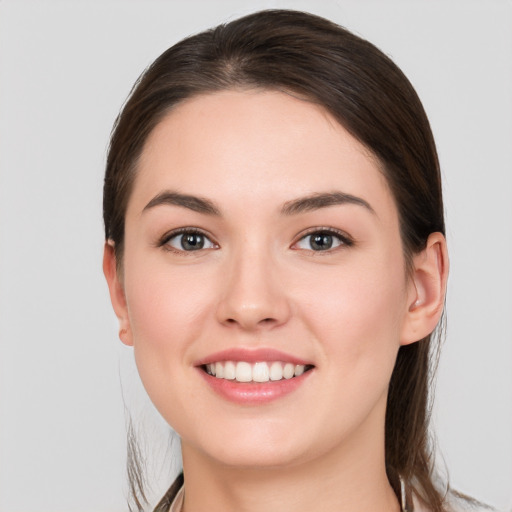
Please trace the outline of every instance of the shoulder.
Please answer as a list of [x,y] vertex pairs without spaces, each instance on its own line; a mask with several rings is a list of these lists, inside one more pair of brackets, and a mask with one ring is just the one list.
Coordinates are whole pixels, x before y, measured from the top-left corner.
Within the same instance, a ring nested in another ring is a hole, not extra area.
[[447,512],[499,512],[494,508],[478,501],[474,499],[460,494],[452,491],[447,497],[446,504]]
[[169,508],[169,512],[179,512],[182,510],[183,504],[184,491],[184,487],[181,487],[175,497]]
[[[481,503],[476,500],[458,495],[457,493],[449,493],[444,504],[444,508],[445,512],[501,512],[493,508]],[[427,505],[415,496],[413,496],[413,507],[412,512],[431,512],[431,508]]]
[[153,511],[154,512],[170,512],[179,511],[181,508],[183,498],[184,490],[184,480],[183,473],[180,473],[169,489],[157,505]]

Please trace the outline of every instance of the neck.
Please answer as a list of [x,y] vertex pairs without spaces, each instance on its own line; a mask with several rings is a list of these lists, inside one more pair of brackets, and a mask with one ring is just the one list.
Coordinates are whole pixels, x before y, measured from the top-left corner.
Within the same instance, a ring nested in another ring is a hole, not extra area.
[[298,463],[273,467],[236,467],[226,465],[183,443],[183,458],[186,489],[183,512],[201,511],[218,512],[275,512],[285,510],[300,512],[319,510],[326,512],[359,512],[363,510],[373,510],[385,512],[400,512],[400,506],[387,478],[385,468],[383,427],[379,436],[373,428],[362,428],[347,441],[329,452]]

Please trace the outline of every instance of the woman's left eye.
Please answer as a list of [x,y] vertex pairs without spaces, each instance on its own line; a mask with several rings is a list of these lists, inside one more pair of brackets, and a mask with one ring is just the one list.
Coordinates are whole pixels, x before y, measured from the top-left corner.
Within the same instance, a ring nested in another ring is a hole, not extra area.
[[297,242],[293,246],[294,249],[303,249],[313,251],[328,251],[344,245],[348,246],[352,245],[352,241],[347,237],[335,232],[326,230],[321,230],[312,232],[303,237]]
[[213,249],[217,247],[205,234],[197,231],[192,231],[182,231],[166,237],[162,245],[168,246],[177,251],[187,251],[185,252],[198,251],[204,249]]

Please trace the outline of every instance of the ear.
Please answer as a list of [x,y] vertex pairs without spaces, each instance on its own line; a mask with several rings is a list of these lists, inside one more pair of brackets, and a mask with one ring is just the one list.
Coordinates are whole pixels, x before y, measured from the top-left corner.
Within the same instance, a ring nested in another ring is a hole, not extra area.
[[413,257],[413,273],[410,280],[408,295],[408,309],[402,329],[401,345],[406,345],[420,340],[429,335],[435,328],[442,314],[445,298],[449,264],[445,237],[440,232],[430,234],[425,249]]
[[122,342],[127,345],[133,345],[132,334],[130,325],[127,305],[122,280],[122,276],[119,275],[114,248],[114,242],[110,240],[105,243],[103,259],[103,270],[108,286],[111,300],[113,308],[118,319],[120,328],[119,332],[119,336]]

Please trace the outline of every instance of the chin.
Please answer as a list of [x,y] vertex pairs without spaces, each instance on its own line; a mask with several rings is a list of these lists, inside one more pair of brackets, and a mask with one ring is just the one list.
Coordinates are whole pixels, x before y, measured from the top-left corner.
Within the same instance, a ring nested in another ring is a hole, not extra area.
[[[275,428],[277,425],[259,424],[252,423],[249,428],[239,425],[211,427],[207,432],[203,432],[203,441],[198,443],[196,438],[195,448],[211,459],[225,466],[235,466],[241,469],[251,469],[281,467],[295,465],[307,460],[306,447],[311,444],[304,439],[289,435],[293,430],[289,428]],[[183,449],[186,450],[189,445],[182,437]],[[295,429],[296,434],[300,429]]]
[[307,459],[304,454],[292,453],[277,449],[273,446],[268,446],[252,447],[252,449],[245,449],[234,450],[231,445],[229,451],[218,450],[218,454],[214,449],[210,455],[217,459],[217,461],[223,465],[237,468],[241,470],[251,470],[281,468],[294,466],[306,461]]

